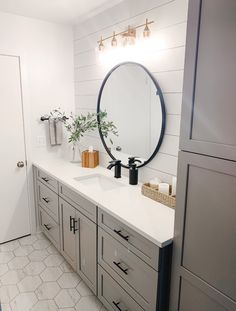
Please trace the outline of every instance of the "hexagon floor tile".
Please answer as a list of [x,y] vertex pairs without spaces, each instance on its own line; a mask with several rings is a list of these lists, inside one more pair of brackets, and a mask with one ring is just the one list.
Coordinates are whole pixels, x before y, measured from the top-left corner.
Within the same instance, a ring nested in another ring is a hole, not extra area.
[[20,291],[21,292],[32,292],[34,291],[41,285],[42,281],[39,276],[35,275],[37,276],[27,276],[23,279],[17,284]]
[[24,268],[24,272],[28,275],[38,275],[44,271],[46,267],[43,262],[31,262]]
[[74,288],[79,284],[81,280],[79,276],[74,272],[70,273],[63,273],[61,277],[58,280],[58,284],[59,284],[61,288],[67,289],[70,288]]
[[91,291],[59,253],[55,247],[51,243],[42,233],[26,237],[10,242],[0,246],[0,301],[2,304],[2,311],[83,311],[107,311],[104,307]]
[[17,257],[13,258],[9,263],[8,261],[8,265],[11,271],[12,270],[23,269],[29,262],[28,258],[26,257]]
[[77,302],[79,302],[80,298],[80,295],[76,289],[67,289],[69,290],[64,289],[59,292],[59,294],[55,297],[55,301],[58,307],[61,308],[69,308],[74,307]]
[[33,252],[34,248],[30,245],[24,245],[26,246],[21,246],[13,251],[15,256],[19,257],[23,256],[27,256],[28,255],[32,252]]
[[39,300],[49,300],[55,298],[56,295],[60,292],[60,288],[57,282],[45,282],[36,290],[36,294]]
[[56,281],[60,278],[63,273],[61,269],[59,268],[61,267],[47,267],[40,275],[40,276],[44,282]]
[[10,304],[11,307],[13,311],[23,311],[21,310],[27,311],[31,310],[32,307],[37,303],[37,299],[35,294],[33,293],[21,293],[14,298]]

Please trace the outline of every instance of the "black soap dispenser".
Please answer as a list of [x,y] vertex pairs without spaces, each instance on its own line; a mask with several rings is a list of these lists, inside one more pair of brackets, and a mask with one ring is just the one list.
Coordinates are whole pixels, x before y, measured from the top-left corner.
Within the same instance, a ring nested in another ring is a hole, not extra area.
[[138,170],[136,162],[142,163],[141,162],[141,161],[137,159],[135,158],[137,157],[130,157],[129,160],[129,164],[128,162],[129,168],[129,184],[132,185],[137,185],[138,183]]

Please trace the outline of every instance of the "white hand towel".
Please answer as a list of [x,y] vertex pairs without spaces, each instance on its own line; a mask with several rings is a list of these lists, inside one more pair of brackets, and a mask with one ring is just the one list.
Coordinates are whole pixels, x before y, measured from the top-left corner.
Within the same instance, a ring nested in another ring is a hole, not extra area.
[[57,145],[61,145],[62,143],[62,122],[60,120],[50,119],[49,117],[49,130],[50,144],[53,146]]
[[55,121],[56,125],[55,123],[56,129],[56,143],[57,145],[61,145],[62,143],[62,135],[63,137],[62,132],[63,134],[62,126],[62,122],[58,120]]
[[49,127],[49,132],[50,144],[53,146],[57,144],[56,141],[56,130],[55,121],[54,119],[50,119],[50,117],[48,121]]

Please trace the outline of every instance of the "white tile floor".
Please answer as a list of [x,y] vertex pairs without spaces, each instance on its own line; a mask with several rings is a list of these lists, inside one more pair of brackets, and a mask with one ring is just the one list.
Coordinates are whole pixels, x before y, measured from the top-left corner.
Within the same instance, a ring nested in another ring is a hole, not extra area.
[[56,249],[43,234],[38,234],[0,245],[0,299],[2,306],[2,311],[53,311],[57,310],[66,311],[106,311],[106,310],[85,284],[66,262]]

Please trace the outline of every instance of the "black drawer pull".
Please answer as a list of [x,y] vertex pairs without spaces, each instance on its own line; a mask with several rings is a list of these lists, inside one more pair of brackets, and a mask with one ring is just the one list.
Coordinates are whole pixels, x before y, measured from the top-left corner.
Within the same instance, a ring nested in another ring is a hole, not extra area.
[[49,181],[49,179],[45,177],[42,177],[43,180],[48,183]]
[[118,230],[114,229],[114,232],[122,238],[127,241],[129,240],[129,236],[128,235],[126,236],[122,235],[122,231],[120,230]]
[[51,201],[47,198],[42,198],[47,204]]
[[44,227],[49,231],[53,228],[48,225],[44,224]]
[[73,228],[72,221],[73,219],[71,215],[70,218],[70,230],[71,232]]
[[73,232],[75,235],[76,231],[78,231],[77,227],[76,229],[76,224],[79,222],[74,219],[76,218],[73,218]]
[[113,305],[120,311],[127,311],[127,309],[123,310],[121,309],[119,305],[120,305],[120,302],[117,302],[117,304],[114,300],[113,303]]
[[74,235],[77,230],[78,232],[78,229],[76,227],[77,222],[78,223],[77,219],[76,221],[74,217],[70,216],[70,231],[72,232],[73,230]]
[[124,269],[121,267],[121,262],[118,262],[118,263],[114,261],[113,260],[113,264],[117,266],[124,274],[128,275],[128,268]]

